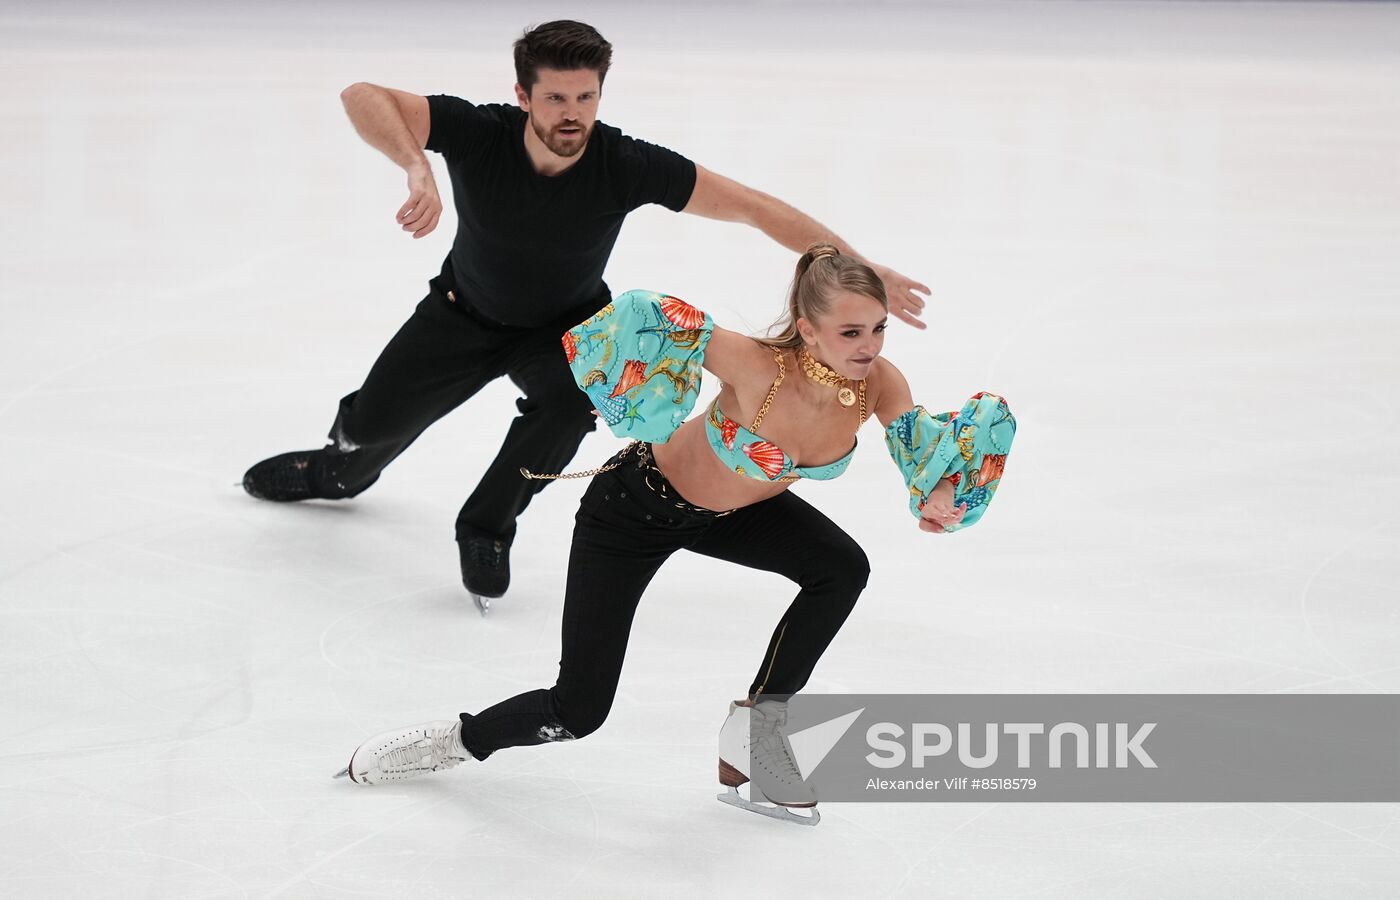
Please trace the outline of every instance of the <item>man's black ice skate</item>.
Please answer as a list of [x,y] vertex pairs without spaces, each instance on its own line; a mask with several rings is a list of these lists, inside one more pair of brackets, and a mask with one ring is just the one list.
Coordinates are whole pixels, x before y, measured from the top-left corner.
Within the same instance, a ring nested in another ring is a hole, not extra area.
[[323,452],[319,450],[304,450],[286,453],[261,461],[250,468],[244,475],[242,484],[248,494],[258,499],[281,502],[290,502],[316,498],[323,496],[316,490],[313,468]]
[[508,588],[510,579],[509,556],[510,543],[489,535],[466,535],[458,538],[462,576],[464,585],[483,615],[490,609],[490,599],[502,597]]

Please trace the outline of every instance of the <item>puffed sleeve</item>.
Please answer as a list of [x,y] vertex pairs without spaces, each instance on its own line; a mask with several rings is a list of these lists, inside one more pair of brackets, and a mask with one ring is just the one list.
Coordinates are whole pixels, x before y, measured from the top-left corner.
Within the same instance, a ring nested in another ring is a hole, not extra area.
[[1016,430],[1016,423],[1003,397],[980,391],[967,401],[960,411],[932,415],[920,405],[903,414],[890,424],[885,433],[887,448],[904,477],[909,494],[910,511],[917,517],[931,492],[941,478],[952,480],[956,504],[966,504],[967,509],[960,523],[947,527],[950,532],[972,525],[980,519],[998,486]]
[[615,435],[663,444],[688,416],[698,397],[704,353],[714,328],[711,316],[674,297],[650,291],[635,290],[624,293],[593,316],[568,331],[562,337],[565,354],[576,381]]

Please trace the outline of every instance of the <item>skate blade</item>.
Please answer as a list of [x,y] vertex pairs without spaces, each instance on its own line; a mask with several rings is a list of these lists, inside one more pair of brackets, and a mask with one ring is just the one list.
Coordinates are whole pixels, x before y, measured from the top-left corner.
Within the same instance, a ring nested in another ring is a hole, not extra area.
[[474,602],[483,617],[490,611],[490,599],[475,593],[470,594]]
[[815,807],[811,807],[811,815],[800,815],[783,806],[766,806],[743,798],[734,787],[728,787],[726,792],[717,795],[717,799],[723,803],[768,817],[800,825],[815,826],[820,822],[820,813]]
[[344,768],[332,776],[333,779],[348,778],[349,776],[349,771],[348,767]]

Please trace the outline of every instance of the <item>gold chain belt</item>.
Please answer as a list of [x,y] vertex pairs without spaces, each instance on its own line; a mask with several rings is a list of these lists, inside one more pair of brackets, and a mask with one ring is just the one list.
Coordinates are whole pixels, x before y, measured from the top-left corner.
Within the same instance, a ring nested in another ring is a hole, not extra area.
[[[736,510],[717,511],[697,506],[672,496],[667,489],[671,487],[653,460],[648,445],[634,440],[621,453],[622,457],[633,452],[637,457],[638,467],[650,470],[643,475],[646,486],[657,496],[670,503],[675,509],[709,516],[720,517],[732,514]],[[548,474],[532,472],[525,467],[520,468],[521,475],[530,480],[557,480],[589,477],[619,468],[622,464],[622,459],[597,468],[576,472]],[[653,481],[652,472],[656,474],[659,484]]]
[[[617,468],[621,465],[620,461],[592,469],[574,472],[548,474],[531,472],[528,468],[523,466],[519,468],[520,475],[528,480],[564,480],[591,477]],[[633,440],[621,453],[624,455],[630,452],[635,448],[642,446],[641,442]]]

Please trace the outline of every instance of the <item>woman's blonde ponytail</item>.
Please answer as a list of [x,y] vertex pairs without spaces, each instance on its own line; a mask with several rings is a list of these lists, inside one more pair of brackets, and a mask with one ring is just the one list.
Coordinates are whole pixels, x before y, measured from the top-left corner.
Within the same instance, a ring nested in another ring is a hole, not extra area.
[[797,320],[802,317],[810,321],[825,314],[830,309],[832,295],[839,289],[867,295],[888,309],[888,303],[883,284],[867,264],[844,254],[831,243],[814,243],[798,259],[789,293],[786,312],[769,330],[769,336],[758,339],[769,346],[792,349],[800,347],[804,343],[797,328]]

